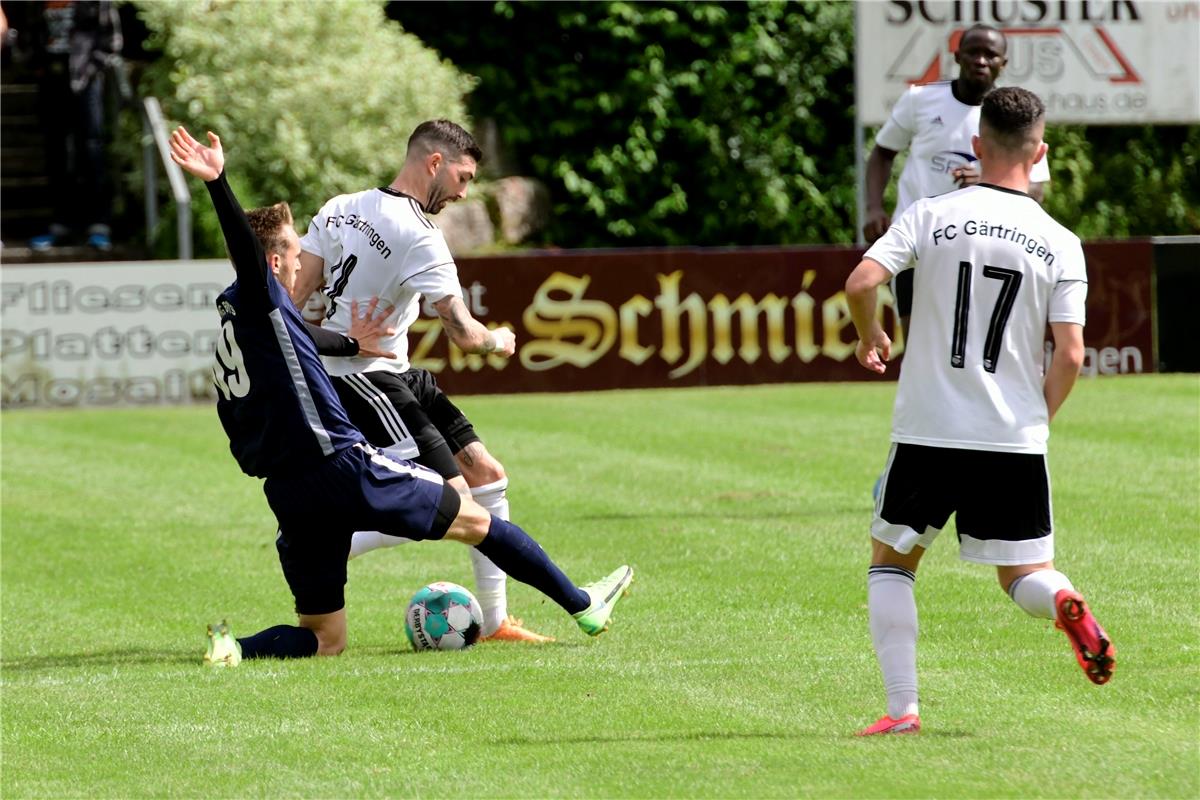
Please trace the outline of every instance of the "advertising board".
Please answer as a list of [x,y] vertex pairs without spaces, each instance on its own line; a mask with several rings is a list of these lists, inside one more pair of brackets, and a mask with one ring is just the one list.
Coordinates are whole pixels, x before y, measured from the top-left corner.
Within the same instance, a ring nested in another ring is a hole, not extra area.
[[[842,285],[863,251],[840,247],[677,249],[545,252],[459,259],[465,301],[480,320],[514,327],[519,348],[514,359],[464,354],[447,341],[436,318],[424,314],[409,334],[409,353],[414,366],[431,370],[450,393],[558,391],[816,381],[880,380],[860,367],[854,357],[855,335]],[[233,275],[227,261],[6,266],[0,276],[0,399],[5,408],[174,403],[216,398],[211,382],[212,353],[219,325],[214,300]],[[1153,246],[1148,241],[1085,244],[1089,276],[1086,374],[1154,371],[1152,292]],[[891,293],[884,288],[879,313],[900,357],[905,343],[896,328]]]
[[897,98],[911,85],[955,78],[958,70],[953,58],[961,32],[977,22],[1003,30],[1008,41],[1008,64],[998,84],[1022,86],[1037,93],[1046,102],[1049,123],[1112,124],[1192,124],[1200,122],[1200,2],[1165,0],[889,0],[856,3],[856,73],[859,123],[865,125],[883,125]]

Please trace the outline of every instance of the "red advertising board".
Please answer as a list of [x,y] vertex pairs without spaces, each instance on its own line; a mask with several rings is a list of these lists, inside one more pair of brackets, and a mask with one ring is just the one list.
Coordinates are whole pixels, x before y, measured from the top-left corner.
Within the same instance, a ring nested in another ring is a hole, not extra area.
[[[792,247],[786,248],[675,249],[539,252],[459,260],[465,298],[475,315],[491,324],[508,324],[517,332],[518,352],[512,360],[464,355],[447,343],[435,319],[422,318],[409,337],[413,365],[432,370],[450,393],[553,391],[840,380],[878,380],[858,365],[853,354],[855,335],[843,290],[844,280],[862,256],[860,248]],[[1085,372],[1150,371],[1154,365],[1151,308],[1152,245],[1148,242],[1117,242],[1086,245],[1090,281]],[[897,335],[891,293],[882,289],[880,315],[902,354],[903,338]]]
[[[518,346],[515,358],[469,356],[448,345],[437,319],[422,317],[409,334],[412,364],[432,370],[450,393],[557,391],[811,381],[895,379],[896,368],[881,379],[859,367],[853,355],[855,336],[843,290],[845,279],[862,255],[858,248],[796,247],[540,252],[460,260],[464,297],[478,319],[515,328]],[[215,397],[211,379],[213,345],[218,334],[214,300],[232,275],[227,261],[149,262],[33,266],[5,265],[0,285],[0,407],[74,407],[187,402]],[[1149,240],[1085,245],[1090,277],[1084,374],[1153,371],[1155,364],[1152,287],[1154,245]],[[901,359],[904,343],[897,334],[890,292],[884,289],[878,311]]]

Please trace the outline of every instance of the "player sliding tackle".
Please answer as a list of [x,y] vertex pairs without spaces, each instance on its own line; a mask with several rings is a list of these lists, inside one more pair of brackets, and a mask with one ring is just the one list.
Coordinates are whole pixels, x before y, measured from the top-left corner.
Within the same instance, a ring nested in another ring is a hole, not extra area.
[[[891,449],[872,526],[872,557],[867,579],[870,631],[887,693],[888,713],[859,735],[918,732],[916,655],[917,615],[913,589],[918,562],[953,512],[963,560],[995,565],[1000,583],[1017,605],[1033,616],[1051,619],[1065,632],[1087,677],[1098,685],[1110,680],[1116,649],[1068,578],[1056,569],[1046,455],[1049,424],[1076,381],[1083,357],[1083,329],[1087,279],[1080,239],[1050,218],[1027,194],[1032,166],[1043,157],[1044,106],[1038,96],[1017,87],[990,92],[982,102],[980,133],[972,142],[981,162],[980,184],[914,203],[867,252],[846,283],[846,293],[859,338],[855,355],[865,368],[883,374],[892,347],[877,318],[877,288],[903,269],[915,270],[912,328],[896,396]],[[1056,344],[1049,370],[1042,376],[1043,338],[1048,324]]]
[[390,458],[372,448],[348,419],[320,362],[316,343],[276,275],[225,178],[223,149],[217,135],[208,133],[211,146],[200,145],[182,126],[171,135],[172,159],[207,184],[237,277],[216,299],[221,321],[214,368],[218,414],[242,471],[265,480],[263,489],[280,529],[277,546],[284,575],[294,596],[299,626],[279,625],[235,641],[224,623],[210,627],[205,663],[233,667],[243,658],[338,655],[347,646],[344,595],[347,556],[354,530],[375,530],[419,540],[451,539],[476,548],[512,577],[541,591],[570,613],[584,632],[595,637],[608,628],[615,605],[633,579],[632,569],[624,565],[594,584],[577,588],[520,527],[489,514],[482,506],[451,488],[437,473],[415,464]]

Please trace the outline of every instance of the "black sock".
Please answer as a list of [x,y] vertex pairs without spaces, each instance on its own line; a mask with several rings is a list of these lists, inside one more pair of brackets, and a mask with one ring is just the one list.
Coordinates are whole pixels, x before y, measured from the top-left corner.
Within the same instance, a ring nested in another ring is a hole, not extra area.
[[585,610],[590,604],[590,597],[575,585],[550,559],[538,543],[516,525],[493,516],[487,536],[476,548],[512,578],[534,587],[572,614]]
[[311,629],[285,625],[278,625],[245,638],[237,639],[244,659],[273,657],[278,658],[300,658],[316,655],[318,648],[318,641],[315,633]]

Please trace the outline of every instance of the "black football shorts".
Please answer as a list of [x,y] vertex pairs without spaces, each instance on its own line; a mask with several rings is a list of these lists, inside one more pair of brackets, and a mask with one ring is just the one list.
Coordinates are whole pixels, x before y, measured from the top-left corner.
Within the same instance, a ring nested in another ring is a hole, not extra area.
[[899,443],[892,446],[877,503],[871,536],[906,554],[916,545],[928,547],[954,513],[962,559],[997,565],[1035,564],[1053,559],[1053,538],[1050,484],[1045,455],[945,448]]

